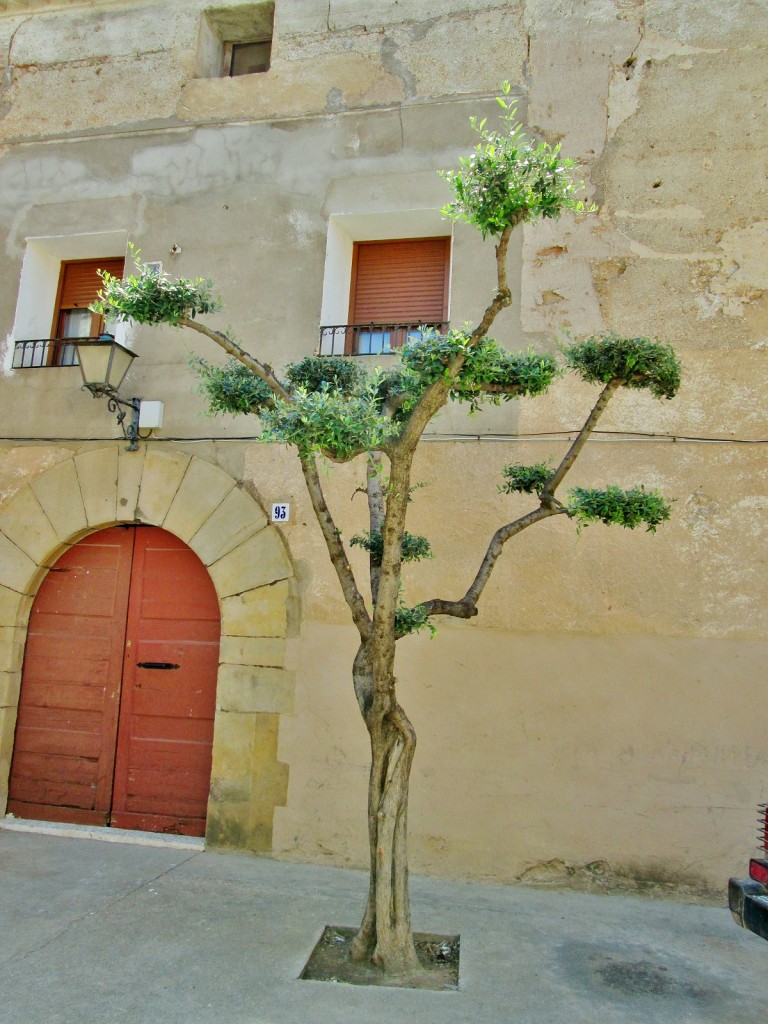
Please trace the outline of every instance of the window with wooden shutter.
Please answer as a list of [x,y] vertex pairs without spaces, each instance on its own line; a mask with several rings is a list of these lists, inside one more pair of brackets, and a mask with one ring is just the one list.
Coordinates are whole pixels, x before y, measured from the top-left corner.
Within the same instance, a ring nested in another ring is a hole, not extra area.
[[418,333],[419,326],[427,324],[441,328],[447,320],[450,253],[450,237],[439,237],[385,241],[357,242],[354,247],[350,300],[350,323],[355,329],[349,332],[347,350],[360,354],[382,353],[402,346],[409,336]]
[[[52,328],[52,337],[60,342],[66,339],[98,336],[103,330],[103,317],[88,310],[89,305],[95,301],[102,286],[99,270],[106,271],[115,276],[122,277],[124,269],[124,258],[68,261],[62,262],[56,307]],[[76,361],[74,345],[59,343],[51,347],[51,355],[56,365],[73,365]]]

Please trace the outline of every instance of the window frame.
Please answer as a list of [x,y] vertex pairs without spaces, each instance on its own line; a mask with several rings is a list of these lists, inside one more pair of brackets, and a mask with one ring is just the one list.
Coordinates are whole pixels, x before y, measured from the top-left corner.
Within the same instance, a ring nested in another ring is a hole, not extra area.
[[[271,62],[272,36],[268,36],[247,40],[224,40],[223,45],[222,77],[246,77],[252,74],[264,74],[270,70]],[[236,51],[239,47],[246,47],[253,45],[268,45],[269,49],[266,66],[258,71],[246,72],[235,74],[233,69]]]
[[[359,332],[353,328],[370,325],[375,326],[377,321],[361,320],[356,316],[358,273],[361,249],[367,246],[381,246],[441,242],[443,247],[442,261],[443,265],[442,298],[441,316],[439,320],[429,317],[421,318],[417,323],[439,323],[445,326],[448,321],[452,248],[452,237],[448,235],[431,235],[399,238],[371,239],[353,240],[347,323],[353,329],[346,332],[344,355],[376,355],[393,353],[402,347],[414,332],[408,327],[388,332],[381,332],[391,335],[386,343],[382,340],[377,351],[359,352]],[[404,315],[381,321],[382,325],[398,324],[411,325],[418,321]],[[370,348],[372,339],[368,342]]]

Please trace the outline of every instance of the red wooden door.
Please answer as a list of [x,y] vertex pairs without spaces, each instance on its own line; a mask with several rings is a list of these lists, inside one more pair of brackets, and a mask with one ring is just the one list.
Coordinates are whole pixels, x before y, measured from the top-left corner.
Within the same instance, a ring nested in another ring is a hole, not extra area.
[[88,537],[65,554],[44,580],[31,613],[7,808],[18,816],[203,835],[209,785],[220,624],[217,597],[204,566],[188,547],[161,529],[113,527]]

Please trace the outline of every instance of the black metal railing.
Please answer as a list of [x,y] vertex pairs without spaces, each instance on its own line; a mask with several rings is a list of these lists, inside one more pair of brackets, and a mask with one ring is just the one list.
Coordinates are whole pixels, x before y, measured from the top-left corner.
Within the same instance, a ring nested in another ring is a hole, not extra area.
[[348,325],[321,326],[319,354],[323,356],[340,355],[380,355],[393,354],[408,341],[421,336],[423,330],[428,329],[444,332],[448,329],[447,323],[417,321],[412,322],[377,323]]
[[29,340],[22,340],[15,343],[12,368],[30,368],[75,366],[79,365],[74,342],[99,340],[96,336],[79,338],[60,338]]

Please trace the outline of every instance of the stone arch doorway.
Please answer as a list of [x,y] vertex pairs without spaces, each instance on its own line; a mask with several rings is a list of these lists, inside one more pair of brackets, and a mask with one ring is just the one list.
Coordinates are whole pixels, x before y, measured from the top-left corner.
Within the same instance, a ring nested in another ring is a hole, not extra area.
[[221,645],[217,681],[211,776],[206,835],[209,841],[262,851],[271,849],[274,810],[285,803],[288,768],[276,758],[280,715],[293,709],[293,674],[285,669],[285,640],[293,626],[294,583],[291,563],[282,539],[253,498],[234,479],[214,465],[178,450],[153,445],[134,453],[115,445],[86,451],[62,461],[31,480],[0,508],[0,813],[5,809],[29,613],[40,583],[63,552],[85,536],[118,523],[140,523],[161,527],[191,547],[208,571],[216,591],[221,614]]
[[204,835],[209,792],[221,618],[216,593],[206,569],[188,546],[163,529],[128,524],[94,532],[64,553],[46,576],[35,598],[29,622],[9,787],[8,811],[19,817],[193,835]]

